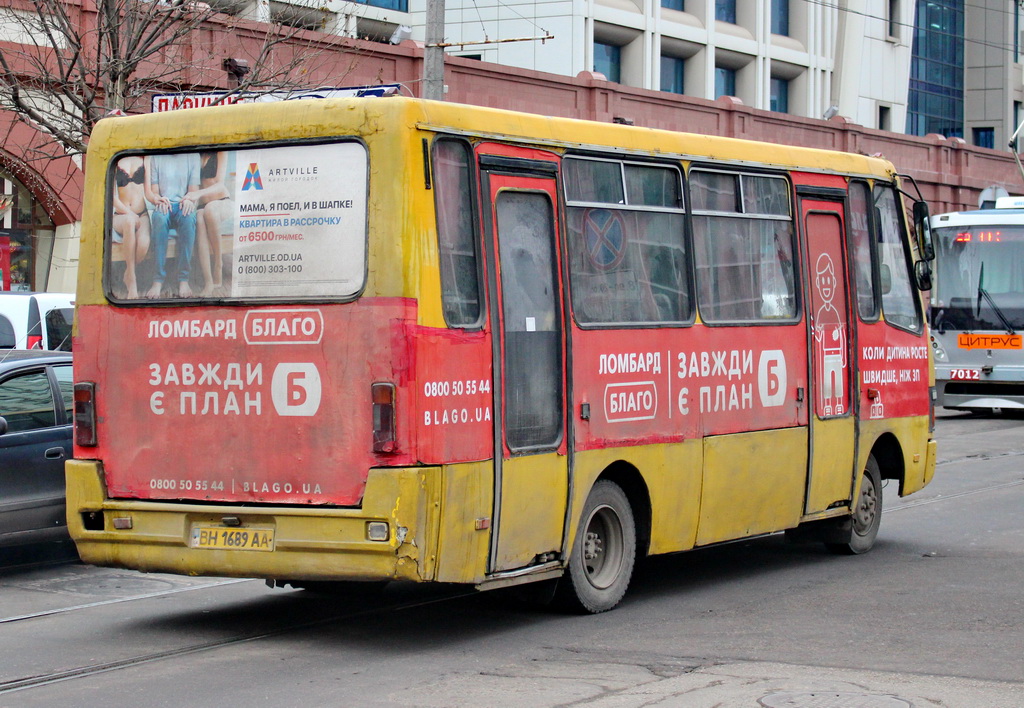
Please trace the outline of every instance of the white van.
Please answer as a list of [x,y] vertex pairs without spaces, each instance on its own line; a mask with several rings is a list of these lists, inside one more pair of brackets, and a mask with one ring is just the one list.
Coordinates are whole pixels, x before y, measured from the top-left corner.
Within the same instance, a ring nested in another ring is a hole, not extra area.
[[74,295],[68,293],[23,292],[0,292],[0,349],[38,349],[62,351],[72,351],[71,335],[74,311]]

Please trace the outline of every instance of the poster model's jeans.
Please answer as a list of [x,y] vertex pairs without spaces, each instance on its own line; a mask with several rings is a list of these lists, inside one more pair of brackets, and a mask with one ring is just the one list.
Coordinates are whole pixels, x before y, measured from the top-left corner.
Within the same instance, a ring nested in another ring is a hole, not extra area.
[[169,213],[165,214],[155,209],[151,210],[150,215],[153,241],[155,246],[157,271],[156,280],[163,282],[166,278],[166,265],[167,251],[171,228],[176,231],[176,255],[178,270],[178,282],[188,282],[192,254],[196,235],[197,211],[186,216],[181,213],[180,202],[174,202]]

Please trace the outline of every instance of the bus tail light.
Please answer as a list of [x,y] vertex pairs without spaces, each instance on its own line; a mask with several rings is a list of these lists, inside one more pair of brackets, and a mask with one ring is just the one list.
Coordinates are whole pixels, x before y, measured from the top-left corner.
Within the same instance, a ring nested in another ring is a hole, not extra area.
[[75,443],[80,446],[88,447],[97,446],[96,427],[95,398],[95,384],[91,382],[84,382],[74,384],[74,427]]
[[371,390],[373,425],[373,452],[393,453],[396,449],[395,412],[395,385],[388,383],[372,383]]

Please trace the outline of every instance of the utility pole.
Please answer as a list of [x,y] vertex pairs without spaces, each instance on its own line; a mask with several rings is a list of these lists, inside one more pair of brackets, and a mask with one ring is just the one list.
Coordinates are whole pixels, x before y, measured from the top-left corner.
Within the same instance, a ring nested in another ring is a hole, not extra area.
[[425,44],[423,84],[422,94],[423,98],[434,100],[444,100],[444,48],[445,4],[444,0],[427,0],[426,11]]

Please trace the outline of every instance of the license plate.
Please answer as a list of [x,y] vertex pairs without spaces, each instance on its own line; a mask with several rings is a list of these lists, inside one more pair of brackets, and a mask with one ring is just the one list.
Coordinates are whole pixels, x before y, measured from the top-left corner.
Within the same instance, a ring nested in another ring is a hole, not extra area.
[[270,528],[227,528],[215,526],[204,526],[198,525],[192,527],[190,547],[194,548],[226,550],[274,551],[274,530]]
[[980,369],[962,368],[952,368],[950,374],[950,378],[953,380],[980,380]]

